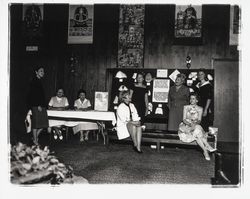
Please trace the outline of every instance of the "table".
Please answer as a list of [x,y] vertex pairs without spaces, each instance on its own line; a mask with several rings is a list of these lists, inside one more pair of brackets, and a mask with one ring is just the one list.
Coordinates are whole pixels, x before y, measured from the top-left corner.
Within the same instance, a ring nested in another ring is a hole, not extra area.
[[116,118],[114,112],[108,111],[93,111],[95,110],[87,111],[83,111],[67,110],[63,111],[53,110],[47,110],[49,122],[50,127],[62,125],[66,126],[71,127],[78,125],[81,121],[95,121],[99,124],[101,132],[102,135],[104,140],[104,144],[106,144],[106,139],[104,133],[104,129],[105,127],[104,122],[107,121],[111,121],[114,126],[116,123]]

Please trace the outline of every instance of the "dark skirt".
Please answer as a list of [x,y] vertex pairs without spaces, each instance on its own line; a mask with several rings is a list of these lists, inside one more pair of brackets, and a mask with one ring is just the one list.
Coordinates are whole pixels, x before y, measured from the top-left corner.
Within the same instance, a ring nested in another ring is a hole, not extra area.
[[34,129],[47,128],[48,126],[48,117],[46,108],[43,107],[41,112],[40,110],[39,112],[38,107],[32,107],[32,120],[31,118],[32,125],[32,129]]

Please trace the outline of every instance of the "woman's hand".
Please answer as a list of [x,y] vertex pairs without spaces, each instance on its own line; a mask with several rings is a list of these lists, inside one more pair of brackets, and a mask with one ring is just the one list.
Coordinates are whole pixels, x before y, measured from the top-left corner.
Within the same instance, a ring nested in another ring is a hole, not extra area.
[[42,112],[40,111],[42,111],[42,107],[40,106],[38,106],[38,111]]
[[135,124],[133,125],[140,126],[141,124],[141,122],[139,121],[130,121],[130,123]]
[[203,117],[206,117],[207,115],[207,109],[204,109],[203,113]]

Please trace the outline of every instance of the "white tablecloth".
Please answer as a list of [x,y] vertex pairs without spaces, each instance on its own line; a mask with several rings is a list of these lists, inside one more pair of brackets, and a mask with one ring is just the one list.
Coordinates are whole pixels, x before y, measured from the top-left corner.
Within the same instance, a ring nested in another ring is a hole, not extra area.
[[[116,118],[114,112],[106,111],[77,111],[69,110],[63,111],[51,110],[47,110],[48,115],[49,119],[49,127],[63,125],[71,127],[75,126],[81,122],[81,120],[85,120],[102,121],[111,121],[114,126],[116,123]],[[78,118],[79,120],[79,121],[77,120]]]

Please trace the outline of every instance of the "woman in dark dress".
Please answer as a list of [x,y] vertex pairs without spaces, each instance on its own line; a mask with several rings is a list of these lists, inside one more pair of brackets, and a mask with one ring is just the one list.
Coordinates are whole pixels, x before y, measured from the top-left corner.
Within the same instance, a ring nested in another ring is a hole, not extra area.
[[201,123],[201,125],[206,132],[208,131],[208,127],[212,125],[213,125],[213,88],[210,82],[208,81],[207,76],[207,75],[204,69],[200,69],[198,72],[198,78],[200,82],[197,85],[197,89],[196,89],[200,98],[198,105],[202,107],[203,109],[203,113]]
[[144,82],[144,77],[142,73],[138,73],[137,76],[137,81],[132,87],[130,90],[130,94],[132,102],[135,106],[137,110],[138,114],[141,119],[141,124],[143,124],[146,116],[148,112],[148,91],[146,87],[143,82]]
[[186,86],[184,84],[186,76],[185,75],[185,74],[180,73],[182,74],[178,74],[175,81],[175,85],[170,88],[168,98],[169,117],[168,120],[168,130],[171,131],[177,132],[180,124],[183,118],[183,109],[184,105],[188,105],[189,103],[189,94],[190,96],[189,88]]
[[48,126],[48,121],[46,107],[45,97],[44,90],[41,79],[43,78],[45,73],[43,67],[37,67],[35,70],[35,76],[30,83],[30,85],[27,102],[28,103],[28,107],[32,112],[32,116],[31,125],[33,136],[33,140],[34,144],[38,145],[38,137],[43,128],[47,128]]

